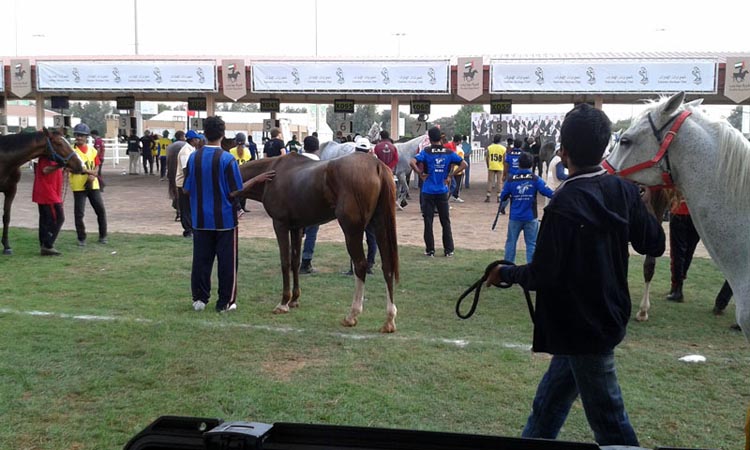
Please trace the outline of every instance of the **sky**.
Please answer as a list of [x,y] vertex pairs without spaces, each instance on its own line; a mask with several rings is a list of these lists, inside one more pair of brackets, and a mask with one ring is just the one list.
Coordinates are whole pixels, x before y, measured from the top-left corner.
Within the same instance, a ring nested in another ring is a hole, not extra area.
[[[238,0],[69,0],[65,2],[46,0],[3,0],[4,26],[0,28],[0,56],[9,59],[13,57],[170,55],[224,57],[244,57],[248,60],[299,57],[329,59],[361,58],[396,59],[472,56],[489,57],[511,53],[543,55],[594,52],[673,52],[698,51],[750,53],[747,20],[750,15],[750,0],[720,0],[696,3],[668,0],[591,1],[587,0],[536,0],[532,2],[512,2],[476,0],[472,2],[438,2],[391,0],[366,1],[348,0],[279,0],[270,2]],[[543,112],[555,112],[545,105],[531,105]]]

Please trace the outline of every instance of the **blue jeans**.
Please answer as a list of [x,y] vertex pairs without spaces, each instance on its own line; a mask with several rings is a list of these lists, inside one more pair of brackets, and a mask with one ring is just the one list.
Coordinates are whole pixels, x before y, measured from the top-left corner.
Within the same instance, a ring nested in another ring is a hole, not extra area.
[[531,263],[535,249],[538,230],[538,220],[534,219],[530,221],[525,221],[509,220],[504,257],[507,261],[515,262],[516,248],[517,241],[521,231],[523,230],[526,249],[526,262]]
[[614,351],[603,354],[587,355],[554,355],[539,385],[534,399],[532,412],[522,433],[522,437],[532,438],[555,439],[566,419],[573,402],[580,395],[587,421],[594,433],[595,440],[600,446],[619,445],[639,446],[638,440],[627,415],[616,375]]
[[468,154],[465,158],[465,160],[467,164],[467,166],[465,170],[464,178],[465,188],[470,188],[470,173],[471,165]]
[[305,235],[302,254],[302,260],[312,260],[318,231],[319,229],[319,225],[315,225],[313,226],[305,227],[304,233]]

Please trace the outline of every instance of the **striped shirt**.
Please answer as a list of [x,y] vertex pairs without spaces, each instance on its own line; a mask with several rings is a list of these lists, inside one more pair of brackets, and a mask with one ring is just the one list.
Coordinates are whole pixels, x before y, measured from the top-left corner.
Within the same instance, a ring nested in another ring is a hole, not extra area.
[[242,181],[238,166],[234,157],[219,147],[205,146],[190,155],[187,166],[188,170],[184,185],[184,190],[189,192],[193,228],[200,230],[215,230],[219,231],[233,229],[238,225],[235,204],[229,196],[231,192],[241,189]]

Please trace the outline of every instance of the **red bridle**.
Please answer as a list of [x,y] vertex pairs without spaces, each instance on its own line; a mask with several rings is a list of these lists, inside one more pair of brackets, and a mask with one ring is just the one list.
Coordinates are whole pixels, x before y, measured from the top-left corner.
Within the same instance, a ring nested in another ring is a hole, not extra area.
[[662,179],[664,184],[660,187],[670,188],[674,187],[667,151],[678,131],[687,118],[692,114],[691,111],[686,110],[669,120],[662,128],[667,126],[674,120],[672,126],[662,139],[660,135],[660,130],[657,131],[649,113],[649,121],[660,146],[658,151],[652,159],[618,171],[605,160],[602,162],[602,166],[608,173],[623,177],[650,168],[659,164],[664,158],[666,165],[666,169],[662,169]]

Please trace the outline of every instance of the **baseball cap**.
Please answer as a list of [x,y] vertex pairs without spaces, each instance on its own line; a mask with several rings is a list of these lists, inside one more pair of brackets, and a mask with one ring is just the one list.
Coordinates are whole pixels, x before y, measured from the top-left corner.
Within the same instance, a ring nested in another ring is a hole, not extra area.
[[235,142],[239,144],[244,144],[246,141],[246,136],[244,133],[240,132],[235,135]]
[[193,130],[190,130],[186,133],[185,138],[188,140],[196,138],[200,138],[200,134]]
[[360,137],[357,141],[355,145],[355,149],[359,151],[363,151],[368,152],[371,148],[371,144],[368,138],[364,137]]

